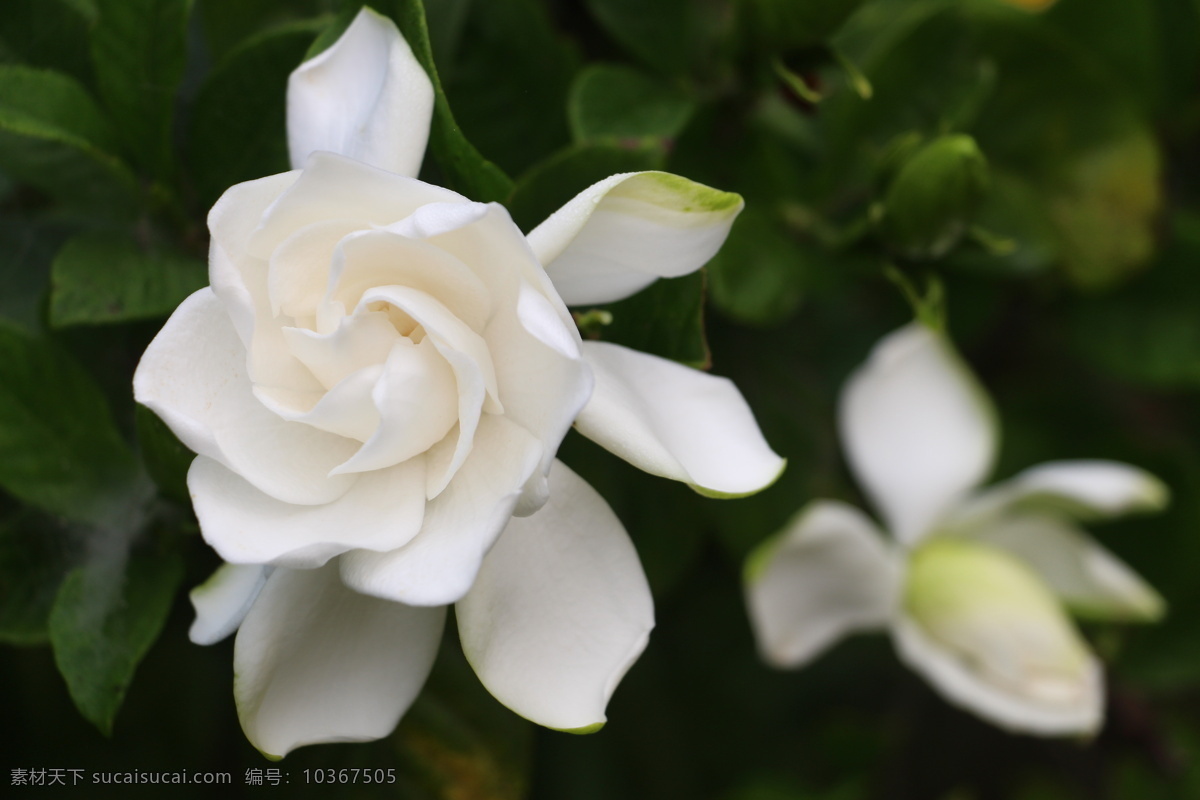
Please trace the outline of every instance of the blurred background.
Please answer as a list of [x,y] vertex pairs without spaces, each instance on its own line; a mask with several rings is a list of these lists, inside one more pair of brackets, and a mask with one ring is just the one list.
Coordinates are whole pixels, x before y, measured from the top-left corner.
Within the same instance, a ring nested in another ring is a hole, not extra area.
[[[373,7],[396,18],[421,58],[432,56],[444,92],[422,178],[505,205],[525,231],[587,185],[616,172],[662,168],[746,197],[729,242],[702,274],[665,282],[613,307],[610,326],[587,319],[584,334],[622,342],[734,378],[788,469],[775,486],[753,498],[720,502],[646,475],[571,433],[560,456],[606,496],[634,539],[655,595],[658,623],[647,650],[615,693],[604,731],[580,737],[535,728],[493,701],[464,662],[451,624],[430,684],[391,738],[372,744],[307,747],[272,765],[243,740],[231,693],[232,640],[205,649],[189,643],[187,592],[218,564],[197,531],[182,480],[190,456],[153,416],[135,409],[129,383],[140,353],[177,302],[205,282],[206,210],[230,184],[287,170],[283,93],[289,71],[333,39],[359,6],[334,0],[6,0],[0,8],[0,642],[4,786],[21,770],[230,772],[221,796],[468,798],[795,800],[1161,800],[1200,797],[1200,116],[1200,2],[1177,0],[425,0],[426,36],[416,0],[379,0]],[[1003,430],[996,480],[1051,458],[1127,460],[1162,477],[1174,495],[1165,513],[1090,528],[1166,597],[1170,612],[1158,626],[1085,625],[1084,633],[1109,666],[1108,725],[1090,742],[1011,736],[950,707],[898,663],[886,636],[856,636],[800,672],[769,670],[755,655],[739,585],[744,556],[813,497],[864,503],[841,458],[834,425],[839,386],[879,338],[912,318],[901,284],[922,292],[936,280],[944,288],[950,333],[996,402]],[[374,786],[317,784],[315,769],[394,768],[397,782]],[[64,795],[206,797],[211,787],[67,787]],[[11,796],[56,790],[12,785]]]

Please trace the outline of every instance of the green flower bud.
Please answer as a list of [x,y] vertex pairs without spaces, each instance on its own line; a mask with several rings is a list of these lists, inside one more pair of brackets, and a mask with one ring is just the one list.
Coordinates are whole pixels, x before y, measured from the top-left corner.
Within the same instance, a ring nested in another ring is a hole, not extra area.
[[938,138],[918,149],[900,167],[889,187],[884,201],[881,225],[883,234],[890,247],[906,258],[921,260],[938,258],[949,252],[962,236],[988,186],[988,166],[985,158],[971,137],[962,133]]
[[1047,705],[1074,706],[1089,689],[1091,654],[1057,599],[1030,569],[1007,553],[973,541],[942,537],[923,544],[911,554],[903,601],[905,611],[931,640],[963,661],[980,679],[1008,693]]

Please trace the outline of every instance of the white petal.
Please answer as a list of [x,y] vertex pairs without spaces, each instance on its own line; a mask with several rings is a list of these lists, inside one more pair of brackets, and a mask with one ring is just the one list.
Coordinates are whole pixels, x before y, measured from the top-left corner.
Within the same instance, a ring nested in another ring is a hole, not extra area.
[[272,568],[264,565],[242,565],[226,563],[216,570],[209,579],[188,594],[197,615],[189,631],[189,640],[200,645],[209,645],[220,641],[232,633],[239,627],[265,583]]
[[1004,552],[978,543],[955,538],[934,538],[912,552],[904,589],[903,610],[894,626],[895,640],[900,656],[933,683],[948,699],[1009,730],[1043,734],[1092,733],[1099,727],[1103,701],[1100,666],[1049,589],[1027,567]]
[[849,464],[898,539],[909,544],[920,538],[963,494],[978,484],[990,470],[996,447],[996,427],[990,401],[967,368],[940,334],[916,322],[885,337],[873,350],[867,362],[849,379],[840,398],[839,427]]
[[777,667],[794,667],[816,658],[822,651],[851,632],[884,628],[893,616],[898,602],[898,575],[894,554],[890,553],[875,525],[859,510],[838,501],[819,500],[802,509],[777,536],[762,544],[749,558],[746,565],[746,599],[759,650],[765,660]]
[[1104,683],[1102,667],[1095,658],[1090,658],[1085,676],[1080,684],[1078,701],[1070,705],[1049,706],[1014,695],[980,679],[961,658],[934,643],[911,621],[900,619],[893,628],[894,643],[902,660],[925,677],[946,699],[1002,728],[1015,732],[1051,736],[1096,733],[1103,722]]
[[524,483],[537,467],[541,454],[541,444],[523,429],[504,418],[485,414],[480,423],[471,454],[445,490],[427,505],[421,532],[408,545],[384,554],[357,551],[346,554],[341,561],[342,575],[347,585],[363,593],[413,605],[443,605],[457,601],[469,590],[485,554],[507,523]]
[[774,482],[786,463],[768,447],[744,399],[732,382],[667,360],[609,343],[583,342],[583,356],[595,374],[596,384],[591,398],[576,420],[578,431],[643,470],[656,475],[687,482],[703,494],[714,496],[741,496],[759,491]]
[[529,242],[567,305],[608,303],[628,297],[661,277],[678,277],[698,270],[719,250],[744,204],[740,196],[710,188],[662,171],[614,175],[588,188],[562,207],[529,234]]
[[370,741],[388,735],[419,692],[433,664],[444,626],[445,608],[414,608],[357,594],[340,584],[336,563],[317,570],[275,569],[238,632],[234,654],[234,691],[242,726],[250,742],[267,756],[282,757],[295,748],[313,743]]
[[380,417],[372,396],[373,390],[383,372],[383,365],[373,365],[362,369],[348,376],[327,392],[294,393],[279,389],[255,387],[254,394],[267,408],[286,420],[303,423],[331,433],[365,442],[371,438],[379,427]]
[[328,503],[343,495],[355,482],[355,476],[329,476],[330,471],[353,453],[360,443],[298,423],[285,421],[267,409],[254,395],[245,367],[246,352],[221,304],[208,287],[185,299],[147,349],[134,376],[134,398],[160,416],[188,448],[218,461],[267,494],[285,503],[310,504]]
[[605,707],[618,682],[644,649],[654,623],[652,598],[635,549],[613,512],[595,491],[559,461],[550,472],[550,501],[530,517],[514,518],[485,559],[473,588],[455,607],[465,654],[489,692],[513,711],[537,723],[557,729],[588,733],[605,723]]
[[423,461],[417,460],[365,474],[340,498],[322,505],[298,505],[281,502],[266,495],[209,457],[198,457],[188,473],[188,485],[204,538],[227,562],[247,564],[269,563],[302,568],[317,567],[340,553],[357,548],[378,551],[392,550],[408,543],[420,530],[425,506]]
[[973,531],[970,537],[1008,552],[1033,569],[1072,611],[1080,615],[1098,619],[1132,621],[1155,621],[1164,613],[1164,602],[1159,594],[1119,559],[1069,522],[1046,516],[1028,514],[1005,517]]
[[1102,460],[1051,461],[1031,468],[981,493],[955,516],[963,519],[1012,511],[1043,510],[1062,512],[1081,519],[1110,517],[1137,511],[1159,510],[1167,504],[1168,490],[1158,479],[1144,470],[1119,462]]
[[364,229],[371,225],[386,226],[406,218],[426,203],[470,202],[454,192],[421,181],[376,168],[363,162],[326,152],[316,152],[308,159],[300,173],[288,173],[293,181],[266,210],[247,240],[233,249],[263,260],[269,259],[275,248],[302,228],[335,219],[360,220]]
[[[328,296],[348,308],[356,308],[365,292],[380,286],[400,286],[419,291],[435,299],[473,330],[482,331],[491,310],[491,303],[486,286],[466,265],[440,248],[419,239],[408,238],[389,229],[365,231],[346,238],[340,245],[334,259]],[[439,203],[434,206],[473,212],[477,210],[479,204]],[[391,228],[403,227],[429,205]]]
[[331,151],[401,175],[416,176],[424,157],[435,95],[430,80],[392,20],[364,8],[333,46],[299,66],[289,78],[287,92],[287,122],[289,151],[293,167],[301,167],[313,151]]
[[302,362],[325,388],[330,389],[352,374],[370,366],[379,365],[386,361],[400,335],[385,312],[360,310],[359,312],[342,318],[337,328],[326,334],[320,334],[306,328],[286,326],[281,329],[290,352]]
[[[419,456],[448,435],[458,419],[459,396],[451,368],[428,339],[417,345],[402,337],[396,343],[371,394],[380,422],[377,430],[354,456],[335,469],[335,473],[372,471],[385,468]],[[478,414],[479,403],[477,399],[473,410]],[[477,395],[483,396],[481,386]]]

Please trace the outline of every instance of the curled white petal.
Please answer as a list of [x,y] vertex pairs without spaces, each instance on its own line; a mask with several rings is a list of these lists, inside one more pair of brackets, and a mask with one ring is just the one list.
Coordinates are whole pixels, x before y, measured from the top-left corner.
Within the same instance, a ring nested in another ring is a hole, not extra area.
[[1044,515],[1023,514],[1009,516],[980,527],[969,536],[1012,554],[1033,569],[1072,611],[1083,616],[1106,620],[1153,621],[1161,618],[1166,605],[1158,593],[1119,559],[1069,522]]
[[300,168],[314,151],[331,151],[401,175],[414,176],[419,172],[428,138],[434,100],[433,85],[393,21],[364,7],[340,38],[330,48],[299,66],[289,78],[287,90],[287,124],[289,151],[293,167]]
[[197,616],[189,630],[189,637],[192,642],[202,645],[214,644],[230,635],[239,627],[265,583],[272,569],[266,565],[254,564],[244,565],[227,563],[218,568],[208,580],[191,591],[189,597]]
[[318,567],[337,555],[352,549],[387,551],[404,546],[420,531],[425,510],[423,461],[418,459],[365,474],[341,497],[326,504],[303,505],[281,502],[265,494],[216,461],[200,455],[188,473],[188,485],[204,539],[228,562],[246,564],[274,564],[302,568]]
[[1030,569],[1007,553],[973,541],[945,538],[927,540],[911,556],[904,586],[903,608],[892,628],[900,657],[923,675],[951,701],[1009,730],[1047,735],[1095,732],[1101,723],[1103,696],[1100,667],[1053,594]]
[[597,380],[592,396],[577,418],[576,427],[584,435],[648,473],[686,482],[706,495],[739,496],[759,491],[774,482],[786,464],[766,443],[743,397],[732,382],[661,358],[605,342],[583,342],[583,353]]
[[751,622],[760,652],[765,660],[778,667],[794,667],[808,662],[844,636],[855,631],[884,629],[895,614],[898,598],[898,573],[895,556],[889,551],[875,525],[857,509],[836,501],[821,500],[804,507],[779,534],[761,545],[747,561],[745,593]]
[[464,652],[485,686],[496,698],[520,715],[551,728],[581,732],[595,730],[605,722],[605,707],[618,682],[643,650],[654,622],[651,594],[634,547],[613,512],[593,489],[558,461],[550,472],[550,501],[533,516],[513,519],[485,559],[472,589],[455,607]]
[[978,485],[990,470],[996,448],[996,427],[989,399],[943,336],[915,322],[885,337],[873,350],[867,362],[851,376],[840,398],[839,427],[848,461],[895,536],[902,542],[915,542],[969,490]]
[[428,503],[421,531],[409,544],[388,552],[353,551],[341,558],[342,575],[347,585],[359,592],[412,605],[445,605],[459,600],[470,588],[484,556],[507,523],[524,483],[537,467],[543,451],[540,443],[528,432],[503,417],[484,415],[476,434],[473,452],[442,493]]
[[1166,505],[1168,494],[1166,486],[1153,475],[1137,467],[1119,462],[1103,460],[1074,460],[1049,462],[1027,469],[1013,477],[982,492],[954,515],[970,525],[973,518],[1015,511],[1053,511],[1084,519],[1111,517],[1133,512],[1158,510]]
[[662,171],[616,174],[584,190],[531,232],[528,240],[567,305],[609,303],[629,296],[661,277],[678,277],[698,270],[719,250],[744,202],[739,195],[710,188]]
[[433,664],[444,627],[445,608],[415,608],[358,594],[341,585],[336,564],[313,570],[275,569],[238,631],[234,653],[234,692],[243,729],[250,742],[267,756],[282,757],[296,747],[316,743],[373,741],[389,734],[420,691]]

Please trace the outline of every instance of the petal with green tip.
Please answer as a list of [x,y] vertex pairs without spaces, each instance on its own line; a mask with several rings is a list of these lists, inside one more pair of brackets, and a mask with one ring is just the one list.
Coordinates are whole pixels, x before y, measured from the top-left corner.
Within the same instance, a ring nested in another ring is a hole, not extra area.
[[386,17],[364,8],[333,46],[299,66],[289,78],[287,90],[287,126],[289,151],[293,168],[302,168],[312,152],[326,151],[344,155],[396,174],[415,177],[420,169],[428,139],[434,100],[433,85],[394,23]]
[[924,675],[948,700],[1000,726],[1013,731],[1046,735],[1088,734],[1097,731],[1102,717],[1103,694],[1101,668],[1049,589],[1019,561],[1001,550],[961,539],[935,539],[913,551],[904,587],[903,612],[892,629],[898,653],[911,667]]
[[234,654],[234,692],[244,733],[254,746],[268,756],[282,757],[297,747],[315,743],[371,741],[388,735],[420,691],[432,666],[444,628],[445,607],[419,608],[369,597],[350,591],[340,582],[336,562],[314,570],[275,569],[237,633]]
[[944,336],[921,323],[912,323],[882,339],[874,348],[867,362],[849,379],[840,399],[839,427],[849,464],[899,541],[911,544],[929,533],[935,522],[984,479],[991,467],[997,444],[996,424],[990,400]]
[[877,527],[859,510],[838,501],[818,500],[799,511],[780,534],[761,545],[746,562],[745,591],[750,618],[758,647],[765,660],[778,667],[796,667],[814,658],[845,635],[855,631],[885,628],[895,613],[899,570]]
[[1048,511],[1062,513],[1078,519],[1108,518],[1134,512],[1159,510],[1167,504],[1169,493],[1165,485],[1154,476],[1144,470],[1121,462],[1102,460],[1066,460],[1045,463],[1025,470],[1008,480],[991,487],[974,498],[954,516],[968,522],[973,518],[1018,511]]
[[585,341],[581,350],[595,377],[594,393],[575,421],[577,429],[584,435],[648,473],[688,483],[706,495],[744,496],[761,490],[775,481],[786,464],[767,444],[745,400],[731,381],[661,358],[610,343]]
[[527,239],[567,305],[602,304],[624,299],[661,277],[678,277],[698,270],[719,250],[744,203],[739,195],[720,191],[666,172],[643,172],[614,175],[584,190],[533,230]]
[[1011,554],[1033,569],[1071,610],[1081,616],[1112,621],[1148,622],[1160,619],[1165,609],[1164,602],[1159,594],[1119,559],[1069,522],[1047,516],[1027,514],[1006,517],[965,535]]
[[482,682],[497,699],[517,713],[544,726],[577,733],[591,732],[604,723],[607,703],[618,682],[644,649],[653,625],[653,600],[636,552],[618,519],[596,491],[559,461],[552,464],[549,502],[532,516],[513,518],[486,558],[471,589],[455,607],[463,650]]

